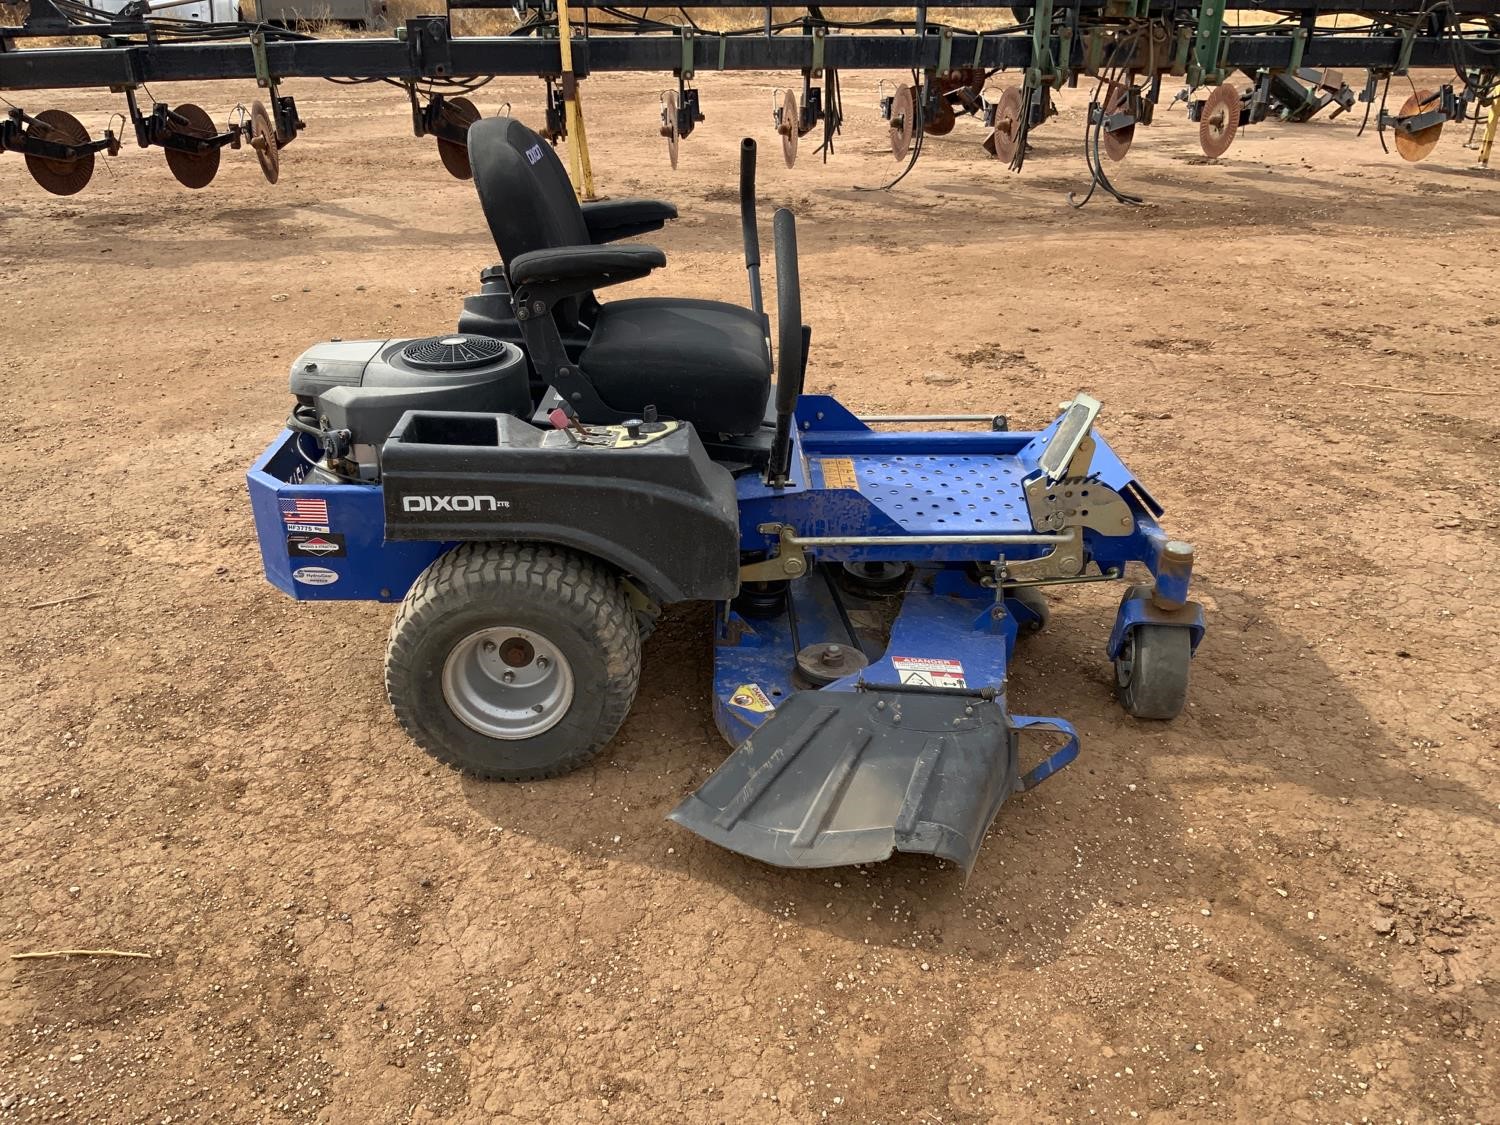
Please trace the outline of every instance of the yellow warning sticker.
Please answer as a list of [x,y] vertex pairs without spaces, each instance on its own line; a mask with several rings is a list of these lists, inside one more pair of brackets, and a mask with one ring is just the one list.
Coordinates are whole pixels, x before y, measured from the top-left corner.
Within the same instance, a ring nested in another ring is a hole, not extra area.
[[820,462],[825,487],[831,489],[859,490],[858,480],[852,459],[848,458],[823,458]]
[[745,684],[737,688],[730,700],[730,704],[759,713],[765,713],[774,710],[774,706],[764,690],[757,684]]

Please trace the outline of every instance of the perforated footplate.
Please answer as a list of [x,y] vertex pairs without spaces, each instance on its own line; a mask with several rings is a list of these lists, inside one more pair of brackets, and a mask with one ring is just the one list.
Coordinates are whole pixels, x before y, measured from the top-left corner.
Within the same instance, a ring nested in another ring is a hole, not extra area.
[[990,454],[949,456],[855,455],[852,460],[861,493],[910,533],[927,535],[1028,532],[1033,530],[1021,483],[1028,470],[1015,458]]

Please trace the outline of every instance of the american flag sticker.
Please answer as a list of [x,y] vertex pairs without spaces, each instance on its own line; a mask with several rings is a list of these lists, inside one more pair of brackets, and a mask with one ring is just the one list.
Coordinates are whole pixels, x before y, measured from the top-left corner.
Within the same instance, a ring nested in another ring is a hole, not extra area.
[[329,522],[327,501],[323,499],[297,498],[292,499],[284,498],[279,501],[283,522],[290,527],[302,527],[306,525],[314,525],[325,529]]

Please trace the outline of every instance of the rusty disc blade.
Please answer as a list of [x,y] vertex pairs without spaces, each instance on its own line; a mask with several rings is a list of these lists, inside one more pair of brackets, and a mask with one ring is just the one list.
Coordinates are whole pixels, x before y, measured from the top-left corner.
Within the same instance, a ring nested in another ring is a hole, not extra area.
[[787,167],[794,167],[797,158],[800,120],[800,112],[796,95],[789,89],[784,93],[781,123],[778,130],[781,134],[783,154]]
[[[35,181],[46,191],[55,195],[72,195],[82,190],[91,179],[95,165],[95,154],[90,152],[69,160],[60,160],[27,153],[25,157],[26,166]],[[73,115],[59,109],[48,109],[36,114],[37,125],[31,126],[31,131],[38,139],[60,144],[86,144],[90,140],[87,130]]]
[[[171,173],[183,186],[196,190],[208,186],[217,175],[222,154],[217,146],[195,151],[166,147],[165,155]],[[212,120],[202,108],[193,103],[183,103],[173,108],[168,119],[168,129],[173,135],[203,139],[215,137],[216,131]]]
[[1013,160],[1017,152],[1022,115],[1024,111],[1023,100],[1019,87],[1009,86],[1002,91],[996,112],[994,128],[990,138],[993,143],[985,146],[996,159],[1009,163]]
[[674,170],[678,167],[679,157],[680,135],[678,131],[678,105],[676,92],[668,92],[663,100],[661,134],[666,138],[670,165]]
[[924,122],[924,132],[938,136],[944,136],[951,133],[956,123],[956,113],[951,103],[944,97],[939,97],[935,103],[931,103],[931,117]]
[[250,114],[251,134],[250,142],[266,180],[271,184],[277,183],[279,176],[279,143],[275,127],[270,114],[262,102],[257,99],[252,105]]
[[[463,180],[472,179],[472,172],[467,145],[439,137],[437,141],[439,156],[446,170],[454,177]],[[481,117],[479,111],[469,99],[462,97],[452,97],[444,100],[442,113],[446,122],[464,131]]]
[[[1135,134],[1136,125],[1133,123],[1123,128],[1113,131],[1101,128],[1100,141],[1100,148],[1109,159],[1117,162],[1123,160],[1130,148]],[[1125,110],[1128,105],[1128,90],[1123,87],[1116,87],[1104,106],[1104,113],[1108,115]]]
[[[1419,161],[1431,153],[1440,138],[1444,123],[1439,123],[1413,133],[1407,133],[1397,130],[1394,135],[1396,151],[1404,159],[1411,162]],[[1412,116],[1424,111],[1437,97],[1436,92],[1429,89],[1422,89],[1413,93],[1401,106],[1397,116],[1403,117]]]
[[905,158],[910,150],[916,127],[916,116],[915,103],[912,87],[902,84],[897,86],[893,97],[889,125],[889,141],[893,157],[898,160]]
[[1240,114],[1240,93],[1232,83],[1221,83],[1213,88],[1203,105],[1199,123],[1199,138],[1202,151],[1211,158],[1218,158],[1230,147],[1238,130]]

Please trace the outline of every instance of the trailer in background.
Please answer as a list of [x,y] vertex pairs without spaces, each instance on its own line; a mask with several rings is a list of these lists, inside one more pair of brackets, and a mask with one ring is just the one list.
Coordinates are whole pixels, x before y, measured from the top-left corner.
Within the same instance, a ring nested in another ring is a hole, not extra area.
[[[233,22],[240,18],[241,0],[176,0],[151,0],[152,14],[176,20],[189,20],[202,23]],[[117,14],[124,8],[128,0],[91,0],[91,7]],[[256,0],[242,0],[247,5],[252,5]]]
[[[239,0],[240,16],[246,20],[284,25],[340,23],[363,28],[385,28],[388,24],[386,0]],[[227,0],[207,0],[211,3],[222,2]]]

